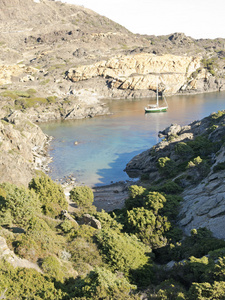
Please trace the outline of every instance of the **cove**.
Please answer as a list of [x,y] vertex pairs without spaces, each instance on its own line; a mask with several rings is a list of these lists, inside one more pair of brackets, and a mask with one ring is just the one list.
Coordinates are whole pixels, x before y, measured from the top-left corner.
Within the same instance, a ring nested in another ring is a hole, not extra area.
[[[54,137],[49,150],[49,155],[54,158],[50,166],[51,171],[49,175],[55,180],[72,174],[76,179],[79,184],[85,184],[92,187],[130,179],[127,174],[123,171],[127,163],[136,155],[148,149],[161,140],[158,137],[158,131],[162,130],[174,123],[185,125],[205,117],[214,112],[225,109],[225,92],[219,93],[210,93],[206,94],[168,97],[167,100],[169,107],[167,112],[145,114],[144,107],[153,101],[148,99],[116,100],[109,99],[104,101],[108,105],[112,114],[88,119],[46,123],[40,126],[45,133]],[[78,142],[77,146],[74,142]]]

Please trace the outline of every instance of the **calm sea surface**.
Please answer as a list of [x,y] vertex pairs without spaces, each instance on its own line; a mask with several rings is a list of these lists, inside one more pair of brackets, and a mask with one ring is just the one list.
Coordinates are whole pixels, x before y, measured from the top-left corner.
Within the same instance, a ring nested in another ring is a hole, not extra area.
[[[156,143],[160,141],[158,137],[158,131],[162,130],[174,123],[184,125],[207,116],[211,113],[220,110],[225,109],[225,92],[186,96],[178,96],[168,97],[167,100],[169,107],[168,111],[163,113],[147,114],[144,113],[144,107],[149,103],[149,99],[121,100],[110,100],[104,101],[109,105],[112,115],[105,116],[88,119],[49,123],[41,125],[42,130],[49,135],[54,137],[50,148],[49,155],[53,157],[53,161],[50,165],[51,171],[50,176],[54,179],[58,179],[71,174],[76,178],[78,182],[93,186],[108,184],[112,182],[129,179],[128,175],[123,171],[127,163],[134,156],[151,147]],[[77,141],[78,145],[73,144]]]

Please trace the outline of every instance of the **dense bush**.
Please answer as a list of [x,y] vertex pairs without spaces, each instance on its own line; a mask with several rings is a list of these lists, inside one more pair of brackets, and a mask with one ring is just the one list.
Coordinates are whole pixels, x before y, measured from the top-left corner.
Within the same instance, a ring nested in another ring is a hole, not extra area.
[[95,210],[94,206],[92,205],[94,200],[94,197],[92,189],[87,186],[77,186],[70,191],[70,200],[72,200],[78,207],[84,211],[89,211],[94,212]]
[[111,271],[121,271],[127,274],[132,270],[135,270],[143,266],[147,263],[149,259],[145,253],[151,250],[142,243],[134,236],[130,236],[127,234],[120,234],[112,230],[108,229],[109,230],[103,230],[98,233],[96,237],[101,252],[104,260],[110,267]]
[[174,161],[167,157],[160,157],[158,160],[158,164],[159,172],[166,177],[171,177],[175,175],[177,171],[176,169],[176,165]]
[[166,181],[166,182],[159,186],[155,186],[150,188],[150,190],[152,190],[157,191],[161,193],[172,194],[178,194],[182,192],[183,190],[183,189],[180,185],[173,181],[169,180]]
[[225,282],[219,282],[215,281],[214,283],[205,282],[203,283],[193,283],[188,293],[188,298],[186,298],[192,300],[203,299],[213,300],[220,299],[224,299],[225,291]]
[[192,148],[184,142],[180,142],[175,145],[175,153],[181,157],[185,157],[185,158],[193,156],[194,152]]
[[33,191],[30,191],[23,187],[18,187],[12,184],[6,183],[0,185],[0,225],[8,225],[15,224],[23,227],[27,225],[28,221],[36,214],[40,213],[41,211],[40,207],[40,203],[37,197]]
[[40,175],[42,176],[38,176],[34,178],[33,178],[29,185],[29,188],[35,191],[42,205],[42,209],[44,213],[44,214],[48,215],[52,217],[55,217],[59,215],[63,209],[67,209],[68,205],[67,201],[66,200],[64,192],[61,186],[52,181],[51,178],[44,174]]
[[218,150],[218,146],[217,143],[214,143],[209,140],[207,135],[200,135],[202,136],[198,136],[193,140],[187,142],[187,145],[191,147],[193,151],[195,156],[199,156],[204,157],[212,153],[212,152],[216,152]]
[[207,254],[211,251],[225,247],[225,241],[218,239],[213,237],[210,231],[205,228],[201,228],[192,230],[191,236],[187,236],[180,241],[179,243],[167,245],[166,247],[157,250],[157,258],[162,264],[171,260],[180,261],[188,258],[192,256],[199,258]]
[[69,243],[68,250],[70,251],[71,257],[72,262],[75,269],[79,274],[79,275],[83,275],[86,274],[96,266],[101,266],[102,264],[102,258],[96,245],[93,241],[92,239],[88,239],[84,237],[78,237],[74,239]]
[[129,294],[129,293],[137,287],[130,284],[127,279],[118,274],[117,275],[108,270],[104,268],[96,268],[92,271],[91,271],[87,277],[83,279],[79,279],[75,282],[74,291],[72,294],[73,297],[77,297],[75,299],[87,299],[92,299],[96,300],[101,299],[116,299],[121,300],[130,299],[138,299]]
[[45,276],[33,269],[23,268],[14,268],[8,263],[3,260],[0,260],[0,299],[7,299],[11,300],[16,299],[43,299],[56,300],[63,299],[65,294],[61,290],[56,288],[53,282],[49,277]]
[[153,249],[161,247],[165,245],[167,241],[163,234],[170,229],[170,223],[168,222],[166,217],[156,216],[152,210],[148,210],[142,207],[140,208],[134,208],[133,210],[127,211],[127,214],[125,222],[125,227],[127,231],[134,234],[144,243],[149,245]]
[[183,300],[187,299],[186,296],[186,291],[185,289],[180,283],[170,279],[171,280],[166,280],[156,287],[157,295],[151,295],[153,296],[149,298],[151,299],[164,300],[170,299],[172,300],[174,299],[179,300]]
[[64,276],[64,274],[62,271],[62,266],[59,261],[55,256],[47,256],[49,257],[45,257],[42,262],[41,267],[44,272],[45,273],[49,276],[58,280],[62,281]]
[[125,201],[125,208],[128,210],[133,208],[134,207],[139,207],[143,206],[143,198],[146,193],[148,193],[148,191],[144,188],[141,186],[133,185],[129,187],[129,196]]
[[[35,257],[40,258],[54,254],[58,254],[65,245],[64,239],[56,234],[56,232],[51,229],[44,220],[36,217],[32,217],[28,223],[27,230],[25,234],[20,235],[17,239],[16,246],[16,252],[24,257],[27,257],[33,260]],[[32,256],[33,253],[33,258]]]
[[95,215],[95,216],[101,223],[102,228],[106,229],[109,228],[113,229],[114,230],[119,232],[123,229],[123,225],[122,224],[117,222],[115,213],[112,213],[112,216],[106,212],[102,210],[101,212],[97,212]]

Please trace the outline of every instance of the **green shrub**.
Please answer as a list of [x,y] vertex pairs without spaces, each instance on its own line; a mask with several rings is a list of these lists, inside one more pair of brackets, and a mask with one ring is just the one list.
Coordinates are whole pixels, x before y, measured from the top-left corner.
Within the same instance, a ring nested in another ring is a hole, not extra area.
[[60,225],[60,226],[63,231],[63,232],[67,233],[71,231],[72,228],[74,228],[74,226],[72,222],[73,221],[71,221],[67,219],[63,221]]
[[220,299],[224,299],[225,291],[225,282],[218,282],[216,281],[213,283],[206,282],[202,283],[192,283],[192,285],[188,292],[188,296],[190,300],[203,299],[213,300]]
[[214,279],[221,281],[225,281],[225,256],[218,258],[218,262],[216,263],[213,271]]
[[142,207],[140,208],[134,208],[127,212],[127,216],[125,222],[125,227],[127,231],[132,233],[136,235],[140,240],[154,249],[164,246],[166,243],[167,239],[163,236],[165,232],[169,230],[171,224],[168,222],[166,217],[163,217],[154,215],[153,211],[146,209]]
[[45,214],[54,217],[58,216],[63,209],[67,209],[68,205],[67,201],[66,200],[64,192],[61,186],[52,181],[51,178],[44,174],[40,175],[42,176],[38,176],[32,179],[32,180],[29,184],[29,188],[35,191],[42,205],[42,209],[44,213]]
[[216,130],[218,127],[218,125],[214,125],[216,124],[212,125],[208,128],[207,133],[208,131],[208,135],[209,134]]
[[145,187],[144,189],[142,186],[133,185],[129,187],[129,198],[125,200],[125,206],[128,210],[133,208],[134,207],[138,207],[143,205],[143,199],[144,195],[148,192]]
[[208,175],[208,174],[210,170],[210,166],[206,160],[201,159],[201,157],[199,156],[193,159],[193,160],[188,162],[187,169],[194,168],[196,168],[198,172],[201,179]]
[[56,96],[50,96],[46,98],[47,102],[50,103],[55,103],[57,98]]
[[167,163],[171,161],[170,158],[166,157],[160,157],[158,160],[158,164],[159,168],[165,168],[166,167]]
[[220,162],[222,163],[219,163],[213,167],[213,172],[217,172],[223,170],[225,170],[225,162]]
[[197,157],[192,160],[194,161],[189,161],[187,167],[188,168],[195,167],[202,163],[202,160],[200,156]]
[[220,121],[223,116],[225,115],[225,111],[224,110],[222,111],[219,110],[217,113],[213,113],[211,116],[211,118],[213,121],[217,120],[215,121]]
[[178,243],[174,245],[168,245],[165,247],[157,250],[157,257],[163,256],[163,259],[167,260],[171,260],[180,261],[183,259],[188,258],[192,256],[199,258],[207,254],[211,251],[225,247],[225,241],[218,239],[213,237],[211,232],[205,228],[193,229],[191,236],[187,236]]
[[148,262],[148,258],[145,253],[151,250],[143,244],[134,236],[130,236],[127,234],[120,234],[110,229],[104,230],[104,229],[98,233],[96,237],[98,242],[99,248],[105,261],[110,267],[111,271],[121,271],[128,275],[129,271],[138,269],[143,266]]
[[194,153],[192,148],[184,142],[180,142],[175,145],[175,153],[180,156],[183,157],[189,157],[193,156]]
[[34,241],[34,239],[30,236],[26,234],[21,234],[14,243],[14,249],[15,253],[21,257],[29,260],[33,262],[35,262],[39,259],[41,250],[40,248],[40,244]]
[[136,287],[130,284],[125,278],[118,274],[114,274],[110,271],[104,268],[98,267],[91,271],[87,277],[83,279],[79,279],[75,282],[74,291],[72,295],[76,299],[81,299],[80,297],[84,297],[82,299],[95,299],[93,300],[102,299],[115,299],[119,300],[130,299],[135,299],[130,294],[131,290],[134,290]]
[[88,209],[92,208],[92,204],[94,200],[94,197],[93,192],[91,188],[87,186],[80,186],[73,188],[70,192],[70,200],[72,200],[79,208]]
[[26,92],[31,96],[32,96],[38,92],[34,89],[32,88],[28,89]]
[[27,92],[19,91],[8,90],[3,92],[2,91],[1,96],[11,98],[13,100],[14,100],[20,97],[23,98],[29,98],[30,96],[31,95]]
[[41,206],[35,193],[29,190],[24,187],[18,187],[12,184],[6,183],[0,185],[1,192],[0,199],[0,225],[7,225],[16,224],[20,226],[26,226],[29,220],[36,214],[41,213],[40,206]]
[[207,136],[201,135],[202,136],[198,136],[193,140],[187,142],[187,145],[191,147],[194,153],[194,155],[198,156],[202,156],[203,157],[208,155],[212,153],[212,152],[216,152],[217,146],[217,144],[210,141]]
[[144,198],[143,204],[145,208],[151,210],[156,216],[158,213],[159,209],[163,208],[164,204],[166,201],[166,199],[161,193],[157,192],[149,192]]
[[113,212],[112,216],[103,210],[101,212],[97,212],[95,215],[95,216],[101,223],[101,225],[103,229],[110,228],[119,232],[122,230],[123,226],[122,224],[118,223],[116,219],[116,216]]
[[16,108],[20,109],[24,109],[32,107],[36,107],[42,104],[47,104],[48,102],[46,98],[40,97],[30,97],[30,94],[29,97],[25,98],[16,98],[14,104]]
[[163,300],[170,299],[183,300],[187,299],[186,296],[186,291],[185,289],[180,283],[170,279],[171,280],[166,280],[156,287],[157,294],[157,298],[154,299]]
[[49,257],[45,257],[42,262],[41,267],[44,272],[45,273],[49,276],[58,280],[62,281],[64,276],[64,274],[62,271],[62,266],[59,261],[55,256],[47,256]]
[[56,289],[53,282],[50,278],[40,273],[33,269],[23,268],[14,268],[8,263],[3,260],[0,260],[0,297],[11,300],[12,299],[42,299],[57,300],[62,299],[66,295],[60,289]]
[[168,217],[169,221],[170,220],[176,221],[176,218],[178,214],[180,202],[183,200],[181,196],[173,195],[167,195],[169,194],[165,195],[166,201],[160,213]]
[[81,275],[87,274],[89,270],[93,269],[93,267],[102,265],[102,259],[96,244],[94,243],[92,239],[87,238],[83,237],[77,237],[71,241],[68,246],[68,249],[71,255],[71,260],[73,264],[73,266],[78,272]]
[[158,160],[158,165],[160,173],[166,177],[173,177],[176,173],[176,165],[174,161],[167,157],[160,157]]
[[170,180],[166,181],[163,185],[156,187],[152,188],[154,189],[158,191],[158,192],[162,192],[168,194],[178,194],[182,192],[183,190],[183,188],[175,182]]
[[214,57],[210,58],[203,58],[201,62],[202,62],[204,68],[206,68],[214,77],[216,74],[215,69],[219,67],[218,66],[217,62],[218,58],[217,57]]
[[[52,254],[58,255],[62,248],[65,247],[65,241],[62,236],[57,235],[56,232],[51,229],[45,221],[39,218],[35,217],[29,221],[28,227],[26,233],[26,239],[30,239],[32,241],[31,246],[35,256],[41,258],[50,255],[54,255]],[[26,247],[23,251],[27,248],[27,245],[22,244]],[[34,241],[35,245],[34,247],[33,243]],[[29,252],[32,249],[28,249]]]

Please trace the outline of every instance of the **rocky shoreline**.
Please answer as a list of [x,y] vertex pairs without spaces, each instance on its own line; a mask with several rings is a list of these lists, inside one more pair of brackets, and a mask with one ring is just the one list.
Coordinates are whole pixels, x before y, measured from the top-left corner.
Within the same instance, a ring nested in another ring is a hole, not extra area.
[[222,227],[225,221],[225,193],[224,184],[225,176],[224,172],[225,164],[225,150],[224,146],[225,126],[225,110],[213,114],[199,121],[192,122],[191,124],[184,126],[173,124],[158,134],[163,140],[148,150],[134,157],[126,166],[126,172],[145,177],[145,184],[150,185],[160,181],[162,184],[169,182],[178,184],[177,188],[180,188],[183,200],[180,206],[179,219],[178,224],[183,229],[186,234],[190,234],[190,230],[194,228],[205,227],[209,229],[215,237],[225,239],[225,235]]

